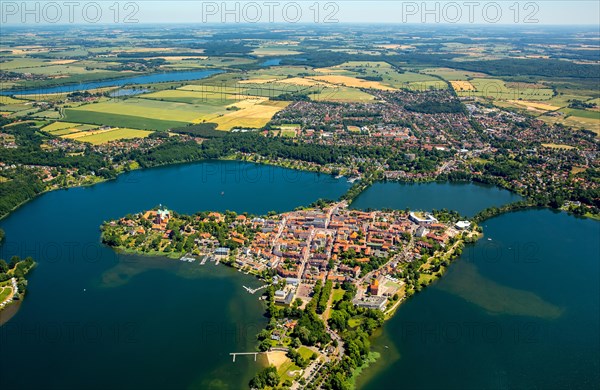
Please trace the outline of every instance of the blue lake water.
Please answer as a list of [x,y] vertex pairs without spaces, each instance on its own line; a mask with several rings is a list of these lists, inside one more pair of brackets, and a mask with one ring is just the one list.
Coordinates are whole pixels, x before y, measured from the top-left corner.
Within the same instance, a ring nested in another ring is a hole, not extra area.
[[106,87],[131,85],[136,84],[145,84],[167,82],[185,81],[202,79],[221,72],[220,70],[200,70],[196,71],[183,71],[158,73],[101,81],[65,85],[53,87],[18,90],[0,91],[1,95],[24,95],[41,94],[64,93],[69,93],[77,91],[82,91]]
[[[321,198],[338,199],[351,185],[330,176],[245,163],[212,161],[130,172],[112,181],[93,186],[51,192],[31,201],[0,222],[7,235],[0,257],[33,255],[39,264],[29,277],[29,292],[18,313],[0,329],[0,345],[11,361],[25,364],[0,364],[1,388],[135,388],[242,389],[261,364],[251,358],[230,360],[229,352],[254,350],[256,332],[267,323],[260,302],[240,286],[260,286],[260,281],[223,266],[191,264],[162,258],[120,255],[100,244],[99,226],[103,221],[162,204],[178,212],[191,213],[201,210],[230,210],[260,214],[273,210],[280,213]],[[359,378],[360,389],[420,389],[595,388],[599,382],[600,223],[546,210],[530,210],[502,215],[484,222],[485,238],[468,247],[440,281],[406,301],[372,342],[383,357]],[[375,185],[358,198],[352,207],[454,208],[469,216],[486,207],[510,202],[519,198],[497,188],[468,184],[431,183],[414,186],[383,183]]]
[[377,182],[358,196],[352,204],[353,208],[384,208],[403,209],[407,208],[421,210],[443,209],[456,210],[462,215],[469,217],[486,208],[494,206],[499,206],[517,201],[522,198],[518,195],[496,187],[470,183],[419,183]]
[[202,210],[231,210],[261,214],[273,210],[281,212],[309,203],[319,198],[339,198],[351,185],[330,176],[246,163],[228,162],[204,162],[138,171],[119,176],[116,180],[89,187],[56,191],[43,195],[20,208],[0,223],[6,234],[6,242],[0,249],[0,257],[9,259],[11,255],[34,256],[39,266],[30,274],[28,294],[16,316],[0,328],[0,344],[3,353],[10,353],[11,359],[28,364],[0,364],[0,385],[1,389],[18,388],[102,389],[113,388],[163,389],[168,388],[244,388],[261,362],[239,356],[233,364],[229,352],[254,350],[257,333],[266,323],[258,296],[247,294],[241,285],[258,287],[259,281],[223,265],[188,263],[168,259],[120,255],[100,243],[99,226],[103,221],[150,208],[161,203],[178,212],[191,213]]
[[373,349],[381,353],[381,359],[366,370],[359,381],[359,389],[376,389],[397,388],[398,384],[411,389],[594,389],[600,382],[600,249],[599,245],[600,223],[546,210],[528,210],[498,216],[484,223],[485,238],[466,248],[462,255],[441,279],[404,303],[374,341]]

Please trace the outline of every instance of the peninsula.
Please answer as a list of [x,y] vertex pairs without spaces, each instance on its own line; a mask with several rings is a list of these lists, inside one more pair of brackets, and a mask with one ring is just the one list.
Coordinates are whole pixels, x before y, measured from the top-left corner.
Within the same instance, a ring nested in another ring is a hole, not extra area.
[[[23,259],[18,256],[13,256],[8,264],[4,259],[0,259],[0,313],[11,304],[18,302],[23,298],[26,292],[27,281],[25,277],[36,264],[32,258],[30,257]],[[4,322],[0,316],[0,324]]]
[[[365,365],[371,358],[369,336],[390,317],[402,301],[440,277],[449,263],[461,253],[464,242],[472,242],[479,237],[480,228],[455,213],[446,211],[428,213],[391,210],[362,211],[350,209],[346,201],[332,202],[320,200],[307,207],[284,213],[259,216],[230,212],[200,212],[193,215],[185,215],[160,207],[104,223],[101,227],[103,243],[124,252],[166,256],[203,265],[208,261],[223,263],[256,276],[266,282],[264,295],[270,324],[257,335],[259,351],[269,353],[270,359],[278,364],[258,373],[249,385],[255,389],[283,384],[293,388],[328,381],[336,388],[344,388],[355,369]],[[251,295],[262,289],[246,288]]]

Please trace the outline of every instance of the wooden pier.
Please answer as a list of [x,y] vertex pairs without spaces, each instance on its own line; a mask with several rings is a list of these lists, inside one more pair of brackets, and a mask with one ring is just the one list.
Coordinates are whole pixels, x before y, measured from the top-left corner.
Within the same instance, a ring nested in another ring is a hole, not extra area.
[[238,355],[254,355],[254,361],[257,361],[257,355],[263,352],[238,352],[236,353],[230,353],[230,354],[233,358],[233,362],[235,362],[237,354]]

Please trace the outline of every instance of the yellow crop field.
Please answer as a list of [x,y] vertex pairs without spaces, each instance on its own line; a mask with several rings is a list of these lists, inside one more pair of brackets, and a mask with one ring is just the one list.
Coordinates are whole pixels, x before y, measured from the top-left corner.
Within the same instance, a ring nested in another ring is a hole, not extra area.
[[339,65],[334,66],[329,68],[315,68],[314,71],[320,73],[331,74],[342,73],[340,74],[347,73],[347,70],[342,68],[338,68]]
[[459,91],[471,91],[475,90],[475,87],[469,81],[463,80],[454,80],[450,82],[454,90],[458,92]]
[[258,128],[262,127],[278,112],[284,108],[289,103],[285,102],[276,102],[279,104],[273,104],[265,99],[246,99],[248,100],[237,102],[232,105],[241,109],[220,116],[209,118],[211,117],[204,118],[209,122],[217,123],[217,130],[230,130],[237,127],[242,128]]
[[519,100],[509,100],[509,102],[517,105],[524,106],[528,108],[531,108],[546,111],[554,111],[560,109],[560,107],[559,106],[555,106],[548,104],[529,101]]
[[9,96],[0,95],[0,105],[20,104],[25,102],[25,100],[15,99]]
[[86,131],[64,135],[63,138],[73,139],[78,141],[91,143],[97,145],[107,143],[111,141],[123,139],[144,138],[153,133],[150,131],[140,130],[125,128],[113,128],[113,129],[90,131]]
[[380,44],[382,45],[377,45],[378,48],[391,49],[397,49],[402,50],[413,49],[416,47],[411,45],[395,44]]
[[567,150],[574,149],[574,147],[569,145],[560,144],[548,143],[544,143],[541,145],[548,148],[557,149],[563,149]]
[[295,50],[289,48],[289,46],[267,46],[263,47],[257,48],[252,52],[252,54],[260,57],[265,56],[276,56],[281,55],[281,56],[302,54],[302,52]]
[[294,78],[283,79],[278,81],[278,83],[290,84],[294,85],[303,86],[327,85],[332,85],[325,82],[314,80],[315,79],[296,77],[292,77]]
[[329,75],[325,76],[314,76],[310,78],[319,81],[323,81],[328,83],[358,88],[369,88],[383,90],[396,90],[394,88],[384,85],[379,82],[375,81],[369,81],[349,76],[339,75]]
[[265,79],[255,78],[251,78],[253,79],[241,80],[237,82],[240,84],[263,84],[275,81],[277,81],[277,79],[273,78]]
[[84,131],[63,135],[62,138],[69,139],[76,139],[94,135],[96,135],[113,131],[113,129],[103,129],[105,130],[88,131]]
[[41,129],[42,131],[51,132],[55,131],[69,128],[73,128],[78,126],[81,125],[77,123],[63,122],[58,121],[44,127]]
[[64,65],[74,63],[79,61],[77,60],[72,60],[74,59],[68,60],[70,59],[66,59],[64,60],[55,60],[50,62],[49,64],[56,65]]

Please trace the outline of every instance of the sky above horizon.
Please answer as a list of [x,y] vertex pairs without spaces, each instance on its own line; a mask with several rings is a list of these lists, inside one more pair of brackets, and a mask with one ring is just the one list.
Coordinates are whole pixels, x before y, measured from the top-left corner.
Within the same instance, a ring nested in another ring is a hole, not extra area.
[[524,26],[547,25],[600,25],[600,1],[518,1],[514,0],[498,1],[397,1],[390,0],[292,1],[204,1],[190,0],[158,1],[149,0],[133,1],[100,0],[90,1],[2,1],[0,3],[0,23],[6,25],[18,25],[29,26],[53,24],[137,24],[160,23],[195,23],[218,24],[253,23],[267,24],[272,23],[313,23],[318,24],[355,23],[375,23],[469,25],[520,25]]

